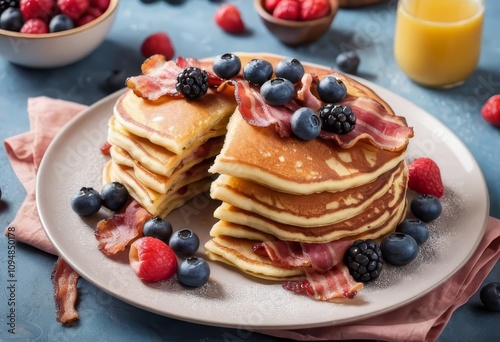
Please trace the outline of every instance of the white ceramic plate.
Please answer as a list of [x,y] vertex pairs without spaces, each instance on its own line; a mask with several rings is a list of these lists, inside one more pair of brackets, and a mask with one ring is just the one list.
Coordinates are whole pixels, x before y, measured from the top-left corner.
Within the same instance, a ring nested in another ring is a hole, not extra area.
[[[105,257],[98,249],[93,233],[96,222],[108,214],[103,211],[91,219],[82,219],[73,212],[70,206],[70,197],[84,185],[101,189],[101,170],[107,158],[98,151],[106,140],[107,122],[112,113],[112,107],[119,94],[114,94],[98,102],[73,120],[60,132],[47,151],[38,172],[37,195],[39,214],[49,238],[61,255],[85,279],[119,299],[149,311],[182,320],[218,326],[249,329],[302,328],[346,323],[366,318],[392,310],[420,297],[446,280],[468,260],[483,235],[489,208],[488,193],[481,171],[473,157],[457,137],[432,116],[410,102],[372,83],[363,81],[382,96],[398,113],[407,117],[408,123],[415,128],[415,137],[410,143],[408,160],[424,155],[433,158],[441,168],[446,192],[442,200],[444,209],[441,217],[430,225],[430,238],[421,249],[417,259],[406,267],[397,268],[386,265],[380,278],[374,284],[368,284],[353,300],[341,300],[336,303],[317,302],[307,297],[296,295],[281,288],[279,284],[267,283],[248,277],[233,269],[211,261],[211,278],[205,286],[195,289],[186,289],[180,286],[175,279],[152,284],[143,283],[133,272],[129,265],[126,252],[114,258]],[[208,240],[208,232],[214,222],[212,214],[217,205],[206,196],[201,196],[173,213],[169,218],[175,229],[190,227],[198,233],[203,241]]]

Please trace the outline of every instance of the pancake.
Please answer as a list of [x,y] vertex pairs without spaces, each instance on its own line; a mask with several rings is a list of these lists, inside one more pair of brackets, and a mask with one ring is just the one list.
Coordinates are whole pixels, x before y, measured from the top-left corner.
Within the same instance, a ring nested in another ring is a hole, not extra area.
[[[406,184],[406,177],[407,169],[404,160],[395,168],[383,174],[373,181],[358,187],[336,192],[324,192],[307,195],[299,195],[279,192],[259,184],[231,176],[222,175],[211,185],[211,194],[212,198],[220,200],[242,209],[255,213],[282,223],[306,227],[324,226],[339,222],[363,213],[369,213],[371,205],[386,194],[395,185]],[[397,194],[404,197],[404,191]]]
[[197,195],[209,190],[210,185],[214,178],[208,174],[205,166],[200,167],[196,170],[193,169],[190,175],[185,177],[181,177],[165,194],[161,194],[145,186],[136,179],[132,168],[118,164],[111,160],[106,163],[103,172],[103,184],[113,181],[118,181],[125,185],[130,195],[146,209],[151,214],[157,216],[166,217],[173,210],[181,206],[187,201]]
[[[138,182],[161,194],[167,193],[172,186],[182,177],[188,176],[195,170],[207,170],[213,162],[213,158],[204,159],[201,157],[188,158],[176,167],[169,177],[157,174],[145,168],[142,164],[135,160],[125,151],[118,147],[113,145],[110,149],[110,154],[114,162],[134,169],[134,175]],[[212,158],[217,152],[221,144],[220,142],[218,145],[212,144],[212,151],[207,155]]]
[[249,180],[279,191],[295,194],[309,194],[327,191],[340,191],[360,186],[373,181],[381,175],[397,166],[404,158],[404,151],[394,152],[378,149],[370,144],[360,141],[348,149],[344,149],[327,140],[315,139],[304,141],[297,139],[283,139],[271,128],[265,128],[253,126],[245,122],[237,110],[228,123],[226,138],[223,147],[209,171]]
[[193,144],[190,148],[186,148],[181,154],[176,154],[159,145],[152,143],[149,139],[137,136],[129,132],[112,117],[109,121],[109,126],[107,139],[110,144],[120,148],[125,151],[144,168],[159,175],[170,177],[175,170],[182,164],[184,168],[187,164],[192,165],[202,159],[215,156],[221,149],[224,138],[223,136],[226,132],[225,127],[219,131],[213,133],[217,135],[202,144]]
[[163,147],[176,154],[182,154],[184,150],[201,144],[214,136],[220,135],[220,131],[226,127],[229,116],[233,114],[236,104],[233,93],[229,90],[215,93],[211,91],[201,98],[194,100],[180,100],[167,97],[153,102],[136,96],[132,90],[125,92],[117,101],[114,107],[114,116],[118,122],[127,131],[137,136],[148,139],[153,143]]
[[219,261],[238,268],[240,270],[252,276],[264,279],[279,281],[284,280],[290,280],[302,278],[303,270],[299,267],[295,268],[291,267],[281,267],[272,263],[269,258],[260,256],[253,251],[253,246],[260,241],[245,239],[241,239],[225,236],[217,236],[207,242],[204,246],[208,257],[213,260]]

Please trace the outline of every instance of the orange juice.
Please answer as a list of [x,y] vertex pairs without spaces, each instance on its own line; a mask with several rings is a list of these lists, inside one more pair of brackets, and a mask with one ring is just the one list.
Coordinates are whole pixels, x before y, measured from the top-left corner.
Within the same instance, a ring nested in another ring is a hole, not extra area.
[[480,54],[484,5],[481,0],[400,0],[397,12],[394,47],[396,60],[403,72],[412,80],[423,85],[434,87],[450,87],[461,83],[471,75],[476,68]]

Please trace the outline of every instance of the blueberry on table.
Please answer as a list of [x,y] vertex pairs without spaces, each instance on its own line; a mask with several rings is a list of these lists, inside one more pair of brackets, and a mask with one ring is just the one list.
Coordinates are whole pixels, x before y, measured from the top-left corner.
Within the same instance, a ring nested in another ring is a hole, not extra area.
[[347,89],[343,81],[331,75],[328,75],[320,80],[317,88],[318,94],[320,98],[323,102],[330,103],[334,103],[340,101],[346,97],[347,93]]
[[21,12],[18,8],[8,7],[10,8],[5,9],[0,16],[0,28],[6,30],[19,32],[24,24],[24,20],[23,16]]
[[399,232],[395,232],[384,238],[380,244],[380,248],[382,252],[383,259],[392,265],[401,266],[405,265],[409,263],[415,259],[418,253],[419,249],[418,245],[414,238],[409,235]]
[[294,58],[287,58],[282,60],[277,64],[275,68],[275,72],[276,76],[287,79],[293,83],[300,81],[305,72],[305,70],[301,62]]
[[123,208],[129,199],[129,195],[128,191],[124,185],[118,182],[111,182],[106,184],[102,187],[101,192],[102,204],[107,208],[113,211],[118,211]]
[[208,281],[210,274],[210,268],[208,264],[204,259],[200,257],[193,256],[184,260],[180,265],[177,271],[177,276],[180,283],[187,286],[194,287],[199,287],[203,285]]
[[221,78],[225,79],[229,79],[235,76],[240,72],[241,68],[241,61],[239,57],[234,54],[230,53],[226,53],[216,57],[213,62],[212,68],[215,74]]
[[92,215],[96,213],[100,210],[102,204],[102,200],[100,194],[96,190],[91,187],[82,187],[79,191],[74,194],[71,199],[71,204],[72,208],[78,215],[83,216],[88,216]]
[[148,236],[154,237],[163,241],[168,244],[170,239],[172,235],[173,229],[171,224],[169,221],[165,220],[158,216],[149,219],[144,223],[143,230],[143,235]]
[[192,230],[188,229],[183,229],[175,232],[170,239],[169,244],[170,247],[179,257],[184,258],[192,256],[197,252],[200,243],[199,238]]
[[57,14],[50,20],[49,25],[49,31],[52,32],[58,32],[67,30],[71,29],[75,27],[75,25],[71,18],[64,14]]
[[245,66],[243,70],[243,74],[245,79],[249,82],[255,85],[261,85],[272,78],[273,68],[271,63],[263,59],[251,59]]
[[481,289],[480,294],[480,299],[484,306],[488,309],[493,311],[500,312],[500,282],[493,282],[486,285]]
[[289,102],[293,97],[295,93],[295,89],[293,83],[285,78],[277,77],[271,79],[267,81],[261,86],[260,91],[266,103],[273,105],[283,105]]
[[353,51],[348,51],[339,54],[336,59],[336,63],[338,68],[342,71],[347,73],[354,74],[356,73],[360,63],[360,59],[357,53]]
[[398,225],[396,231],[412,236],[414,238],[418,245],[420,245],[427,241],[429,235],[429,231],[425,223],[418,219],[406,219]]
[[126,81],[129,76],[129,74],[123,70],[121,70],[115,69],[117,70],[112,70],[110,73],[101,84],[101,86],[102,90],[108,94],[110,94],[123,88],[126,87]]
[[442,206],[440,200],[436,197],[432,195],[427,194],[423,194],[411,200],[410,206],[410,210],[416,217],[424,222],[429,222],[434,220],[438,218],[442,211]]
[[315,138],[319,135],[321,128],[321,122],[318,116],[314,110],[308,107],[301,107],[293,113],[290,119],[291,128],[293,133],[299,138],[303,140],[310,140]]

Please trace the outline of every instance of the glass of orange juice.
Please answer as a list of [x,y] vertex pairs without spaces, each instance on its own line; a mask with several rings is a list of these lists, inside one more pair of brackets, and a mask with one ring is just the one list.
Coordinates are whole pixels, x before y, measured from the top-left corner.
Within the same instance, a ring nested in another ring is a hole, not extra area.
[[453,87],[462,84],[475,70],[480,56],[484,10],[484,0],[399,0],[397,12],[394,43],[394,52],[397,63],[405,74],[415,82],[425,86],[443,88]]

